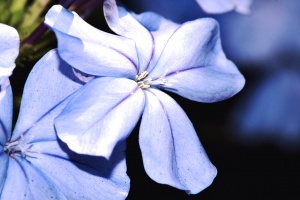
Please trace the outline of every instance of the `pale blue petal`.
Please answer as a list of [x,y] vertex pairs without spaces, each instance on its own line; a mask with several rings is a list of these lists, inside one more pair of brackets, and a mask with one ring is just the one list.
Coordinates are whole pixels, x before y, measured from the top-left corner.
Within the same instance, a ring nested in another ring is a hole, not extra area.
[[[233,74],[218,70],[220,69],[216,66],[210,66],[208,67],[197,67],[175,72],[169,74],[165,77],[166,83],[162,84],[161,87],[166,90],[176,93],[184,97],[194,101],[209,103],[224,100],[233,96],[242,89],[245,83],[245,79],[241,74],[235,73]],[[232,62],[232,66],[235,67],[233,63]]]
[[11,75],[13,70],[15,67],[15,59],[17,58],[19,51],[19,45],[20,41],[18,33],[14,28],[7,25],[3,24],[0,23],[0,85]]
[[[71,97],[70,97],[55,107],[46,115],[19,138],[18,141],[24,151],[23,155],[18,153],[11,155],[5,187],[0,197],[0,199],[20,199],[26,194],[27,199],[76,199],[80,197],[84,199],[125,199],[128,193],[129,187],[129,180],[126,174],[125,151],[125,147],[123,143],[115,149],[113,156],[109,161],[103,158],[80,155],[74,153],[64,144],[58,140],[53,124],[53,120],[62,110],[66,105]],[[6,198],[9,196],[14,198]]]
[[[33,69],[30,73],[24,88],[24,92],[20,109],[19,118],[16,125],[12,139],[13,140],[21,136],[20,134],[24,133],[51,109],[55,105],[57,104],[68,96],[82,86],[81,82],[75,75],[71,67],[59,58],[56,51],[52,50],[37,62]],[[41,85],[36,83],[41,82]]]
[[115,78],[105,77],[103,78],[96,78],[88,83],[78,91],[60,115],[55,121],[55,125],[59,138],[67,144],[69,148],[78,153],[85,154],[102,156],[109,158],[113,149],[117,143],[127,138],[138,121],[144,106],[144,94],[134,81],[123,78]]
[[[58,140],[54,126],[54,120],[62,111],[73,96],[65,97],[59,94],[63,91],[53,89],[49,83],[43,79],[35,79],[37,86],[40,81],[48,84],[50,90],[48,95],[58,95],[62,99],[56,104],[52,105],[45,114],[42,114],[38,121],[34,122],[30,128],[24,132],[20,133],[16,141],[9,141],[10,143],[14,142],[18,142],[18,147],[20,152],[11,152],[9,159],[9,164],[6,178],[3,189],[0,195],[0,200],[13,199],[58,199],[62,200],[83,198],[81,199],[125,199],[128,193],[129,187],[129,180],[126,174],[125,149],[124,143],[116,147],[110,160],[104,158],[79,155],[68,149],[66,145]],[[31,114],[29,111],[20,116],[19,121],[26,120]],[[32,110],[39,108],[39,103],[43,103],[43,101],[29,104]],[[40,93],[33,93],[32,99],[37,99],[38,96],[42,97]],[[27,83],[31,82],[35,75],[30,75]],[[6,155],[0,154],[1,161]],[[32,88],[25,88],[25,93]],[[36,64],[35,68],[39,68]]]
[[226,58],[222,50],[220,41],[218,25],[216,21],[212,19],[201,19],[189,22],[182,25],[173,35],[168,42],[155,68],[149,73],[148,78],[153,78],[152,85],[155,87],[159,87],[171,91],[191,100],[203,102],[213,102],[222,100],[231,97],[242,89],[245,82],[244,78],[233,63]]
[[0,195],[4,186],[7,174],[8,161],[8,157],[6,153],[5,154],[4,149],[1,143],[0,146],[0,164],[1,162],[0,167]]
[[91,26],[82,19],[74,12],[70,12],[59,5],[55,5],[47,12],[45,19],[45,24],[56,33],[58,41],[58,50],[61,57],[73,67],[85,73],[100,76],[109,76],[134,78],[134,76],[137,72],[137,66],[138,64],[135,46],[134,42],[129,39],[111,34],[106,33]]
[[27,200],[31,200],[33,199],[32,192],[30,189],[29,184],[28,186],[27,178],[24,174],[24,169],[21,164],[17,161],[13,159],[9,159],[9,164],[7,168],[7,177],[3,188],[1,193],[0,194],[0,200],[17,199]]
[[205,12],[215,14],[224,13],[230,11],[235,10],[240,13],[245,14],[249,14],[250,12],[250,8],[249,8],[252,2],[252,0],[196,0],[201,7]]
[[140,129],[139,141],[143,159],[144,166],[147,173],[153,180],[159,183],[171,185],[172,186],[184,190],[188,193],[194,194],[200,192],[211,184],[216,175],[217,171],[207,156],[204,149],[199,140],[192,124],[185,113],[175,101],[166,94],[158,90],[150,89],[145,92],[146,96],[146,101],[145,110],[143,114]]
[[114,0],[104,0],[104,14],[109,27],[116,33],[127,38],[133,39],[135,41],[137,54],[138,54],[139,65],[139,72],[145,71],[148,67],[154,55],[155,47],[155,43],[153,35],[133,17],[124,7]]
[[11,137],[12,125],[13,106],[12,91],[8,77],[5,82],[1,85],[0,86],[0,145],[4,145],[9,138]]
[[155,48],[153,56],[149,66],[144,70],[148,71],[152,71],[151,70],[156,64],[164,48],[168,41],[171,37],[175,30],[180,27],[180,25],[173,22],[164,18],[161,16],[155,13],[150,12],[146,12],[138,15],[132,13],[133,18],[134,17],[152,34],[154,43],[155,44]]
[[[36,143],[32,150],[38,149],[36,150],[44,149],[38,153],[40,153],[39,159],[31,158],[29,160],[32,164],[32,168],[36,168],[34,170],[40,172],[35,175],[40,176],[45,179],[48,186],[55,186],[58,194],[63,194],[68,199],[77,199],[79,195],[84,199],[125,199],[128,194],[130,180],[126,174],[126,163],[124,158],[125,154],[125,143],[115,149],[112,159],[108,161],[102,157],[94,157],[76,154],[72,152],[63,144],[59,144],[56,142],[47,142],[45,143]],[[36,188],[39,183],[36,183],[36,185],[32,184],[32,188]],[[61,152],[61,147],[68,153]]]

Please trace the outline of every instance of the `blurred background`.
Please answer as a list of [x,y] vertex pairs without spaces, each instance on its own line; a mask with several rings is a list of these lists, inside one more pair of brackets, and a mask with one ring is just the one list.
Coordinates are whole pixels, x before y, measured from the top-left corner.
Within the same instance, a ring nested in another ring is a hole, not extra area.
[[[232,98],[221,102],[209,104],[193,102],[170,93],[173,98],[180,104],[190,118],[209,157],[218,170],[218,174],[211,186],[196,195],[188,195],[184,192],[168,186],[156,183],[149,178],[144,171],[138,141],[139,123],[127,141],[127,156],[128,174],[131,180],[131,187],[128,199],[146,199],[165,198],[178,200],[201,199],[300,199],[300,67],[300,1],[294,0],[254,0],[250,8],[251,14],[243,15],[234,11],[226,13],[212,15],[203,12],[195,0],[122,0],[125,6],[137,13],[152,11],[178,23],[182,23],[204,17],[212,17],[220,23],[220,34],[224,51],[228,58],[236,64],[246,79],[246,84],[243,90]],[[50,32],[45,33],[42,38],[28,37],[39,25],[45,13],[50,6],[64,1],[14,0],[10,2],[22,2],[8,15],[5,6],[8,1],[0,0],[0,22],[6,22],[16,27],[21,35],[22,45],[14,74],[11,78],[11,82],[15,96],[15,119],[17,118],[18,108],[27,74],[38,59],[48,50],[55,47],[56,43],[54,35]],[[102,30],[110,32],[103,17],[101,0],[77,0],[76,4],[69,8],[78,12],[92,25]],[[28,24],[31,18],[23,13],[30,8],[39,14]],[[46,43],[41,42],[43,37],[48,39]],[[32,6],[36,2],[40,3]]]

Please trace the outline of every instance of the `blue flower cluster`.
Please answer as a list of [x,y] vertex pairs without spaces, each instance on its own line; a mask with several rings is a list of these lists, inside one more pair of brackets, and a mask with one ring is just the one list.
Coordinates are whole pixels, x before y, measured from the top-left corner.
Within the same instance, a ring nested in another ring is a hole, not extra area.
[[[117,0],[104,0],[103,7],[106,22],[114,34],[98,30],[87,23],[77,14],[66,9],[60,5],[53,6],[45,16],[45,25],[54,32],[58,41],[58,48],[50,51],[37,62],[29,75],[25,85],[17,124],[12,129],[12,91],[8,78],[14,69],[19,47],[19,40],[16,29],[0,23],[0,195],[1,199],[125,199],[129,193],[130,181],[126,173],[125,148],[126,139],[141,118],[139,141],[145,170],[151,179],[159,183],[166,184],[185,191],[190,194],[198,193],[210,185],[218,172],[210,161],[191,122],[181,107],[164,91],[171,92],[193,101],[208,103],[220,101],[232,97],[243,88],[246,81],[233,62],[227,59],[221,46],[218,22],[209,18],[198,19],[181,24],[174,23],[157,14],[150,12],[138,14],[129,11]],[[245,8],[229,5],[222,12],[236,8],[241,12],[246,12]],[[199,0],[199,4],[208,10],[211,5]]]

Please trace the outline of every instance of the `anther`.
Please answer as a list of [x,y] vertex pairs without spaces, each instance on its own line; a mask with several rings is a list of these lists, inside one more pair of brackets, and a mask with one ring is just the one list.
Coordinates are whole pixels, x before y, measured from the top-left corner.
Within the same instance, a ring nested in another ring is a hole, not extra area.
[[148,73],[149,72],[145,71],[143,72],[138,75],[136,75],[135,80],[140,88],[143,89],[149,88],[151,84],[152,79],[150,78],[146,78],[148,74]]

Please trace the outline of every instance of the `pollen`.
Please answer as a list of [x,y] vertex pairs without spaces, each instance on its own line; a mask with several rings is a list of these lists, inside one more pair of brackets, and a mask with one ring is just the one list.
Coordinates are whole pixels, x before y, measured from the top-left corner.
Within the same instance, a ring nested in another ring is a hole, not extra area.
[[150,78],[146,78],[148,74],[148,72],[146,71],[144,71],[138,75],[136,75],[135,80],[136,81],[138,86],[142,89],[145,89],[150,87],[152,79]]

